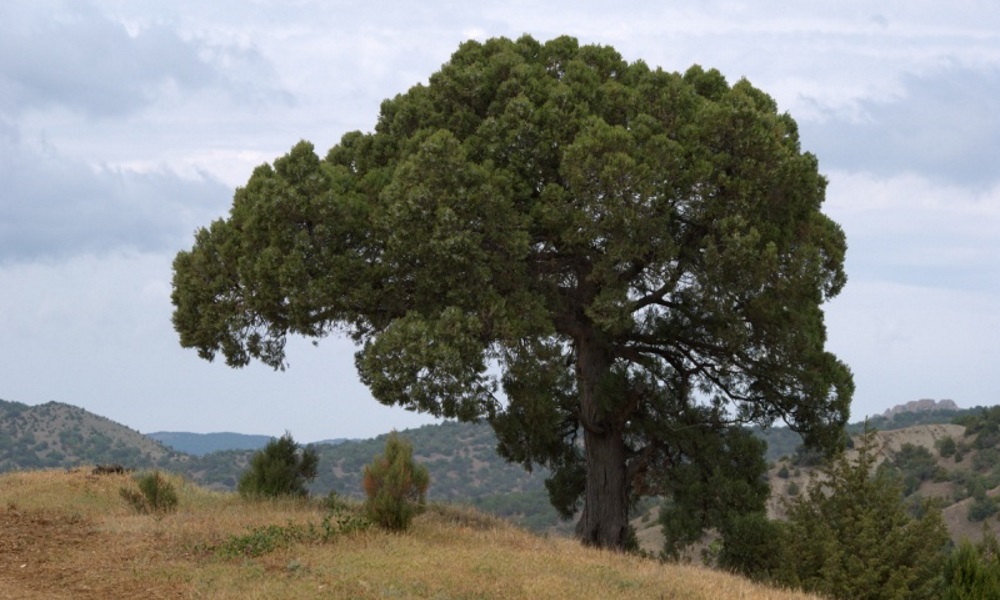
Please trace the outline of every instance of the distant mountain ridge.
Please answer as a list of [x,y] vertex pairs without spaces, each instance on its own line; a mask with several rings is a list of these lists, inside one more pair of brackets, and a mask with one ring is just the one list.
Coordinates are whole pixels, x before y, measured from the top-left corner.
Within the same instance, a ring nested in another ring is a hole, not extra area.
[[263,448],[271,440],[273,436],[245,434],[230,432],[199,433],[158,431],[144,434],[177,451],[196,456],[202,456],[214,452],[228,450],[257,450]]
[[[264,448],[274,436],[228,432],[199,433],[158,431],[144,434],[179,452],[199,457],[216,452],[231,450],[258,450]],[[313,442],[314,445],[337,445],[351,440],[347,438],[336,438]]]

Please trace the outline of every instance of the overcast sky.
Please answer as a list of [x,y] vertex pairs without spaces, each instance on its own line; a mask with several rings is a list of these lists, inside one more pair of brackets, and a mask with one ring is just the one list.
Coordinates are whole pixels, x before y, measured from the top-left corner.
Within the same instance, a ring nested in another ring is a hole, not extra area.
[[719,69],[732,83],[745,76],[798,121],[804,148],[816,154],[830,183],[824,210],[847,230],[849,285],[826,309],[830,349],[852,367],[857,385],[852,420],[919,398],[952,398],[962,407],[1000,403],[1000,13],[993,0],[787,2],[691,1],[649,2],[266,1],[6,0],[0,4],[0,398],[32,405],[52,401],[74,404],[138,430],[229,431],[278,435],[289,429],[298,441],[370,436],[433,421],[427,417],[378,405],[357,379],[351,342],[335,338],[290,344],[290,369],[279,373],[258,365],[236,371],[180,348],[170,322],[170,264],[177,251],[191,247],[195,229],[227,213],[234,188],[244,183],[255,166],[284,154],[301,138],[313,141],[321,155],[347,131],[372,129],[381,101],[428,79],[465,40],[529,34],[542,41],[564,34],[614,47],[626,58],[681,72],[694,63]]

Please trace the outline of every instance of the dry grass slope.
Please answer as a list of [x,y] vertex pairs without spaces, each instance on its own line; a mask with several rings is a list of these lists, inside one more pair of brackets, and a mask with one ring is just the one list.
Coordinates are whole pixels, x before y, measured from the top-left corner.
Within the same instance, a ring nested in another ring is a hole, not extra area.
[[538,537],[481,514],[449,507],[436,507],[418,518],[409,532],[399,535],[370,530],[339,536],[328,542],[295,542],[258,557],[227,558],[209,550],[234,536],[246,534],[249,527],[319,523],[324,513],[317,503],[305,501],[246,503],[234,494],[212,492],[175,478],[171,480],[180,496],[180,511],[160,517],[135,515],[118,495],[120,487],[133,484],[130,476],[92,476],[89,472],[37,471],[0,475],[0,598],[229,598],[278,600],[288,598],[636,598],[782,600],[815,598],[809,595],[763,587],[727,574],[691,566],[662,565],[653,561],[583,548],[569,539]]

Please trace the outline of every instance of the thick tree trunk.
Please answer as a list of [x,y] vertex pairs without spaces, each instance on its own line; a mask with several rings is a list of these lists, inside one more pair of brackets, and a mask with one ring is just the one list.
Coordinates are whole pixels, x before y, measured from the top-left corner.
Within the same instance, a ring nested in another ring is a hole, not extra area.
[[615,550],[624,550],[628,539],[628,487],[626,475],[626,461],[624,443],[620,432],[612,431],[602,435],[586,431],[584,435],[587,473],[583,512],[576,529],[577,535],[584,544]]
[[621,419],[608,410],[622,399],[600,397],[600,384],[610,371],[611,359],[594,335],[587,335],[578,340],[578,375],[580,386],[580,417],[584,432],[586,468],[586,481],[583,512],[576,528],[576,534],[584,544],[615,550],[625,550],[628,534],[628,488],[625,447]]

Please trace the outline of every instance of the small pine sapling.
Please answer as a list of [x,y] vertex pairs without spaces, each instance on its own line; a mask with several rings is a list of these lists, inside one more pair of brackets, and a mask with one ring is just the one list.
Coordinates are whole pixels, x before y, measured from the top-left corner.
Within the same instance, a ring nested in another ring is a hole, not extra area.
[[393,431],[387,439],[384,455],[375,455],[372,463],[364,468],[363,486],[367,497],[365,508],[368,518],[373,522],[386,529],[397,531],[402,531],[408,528],[414,516],[423,510],[425,503],[425,494],[430,482],[429,474],[426,467],[415,462],[412,457],[412,445]]

